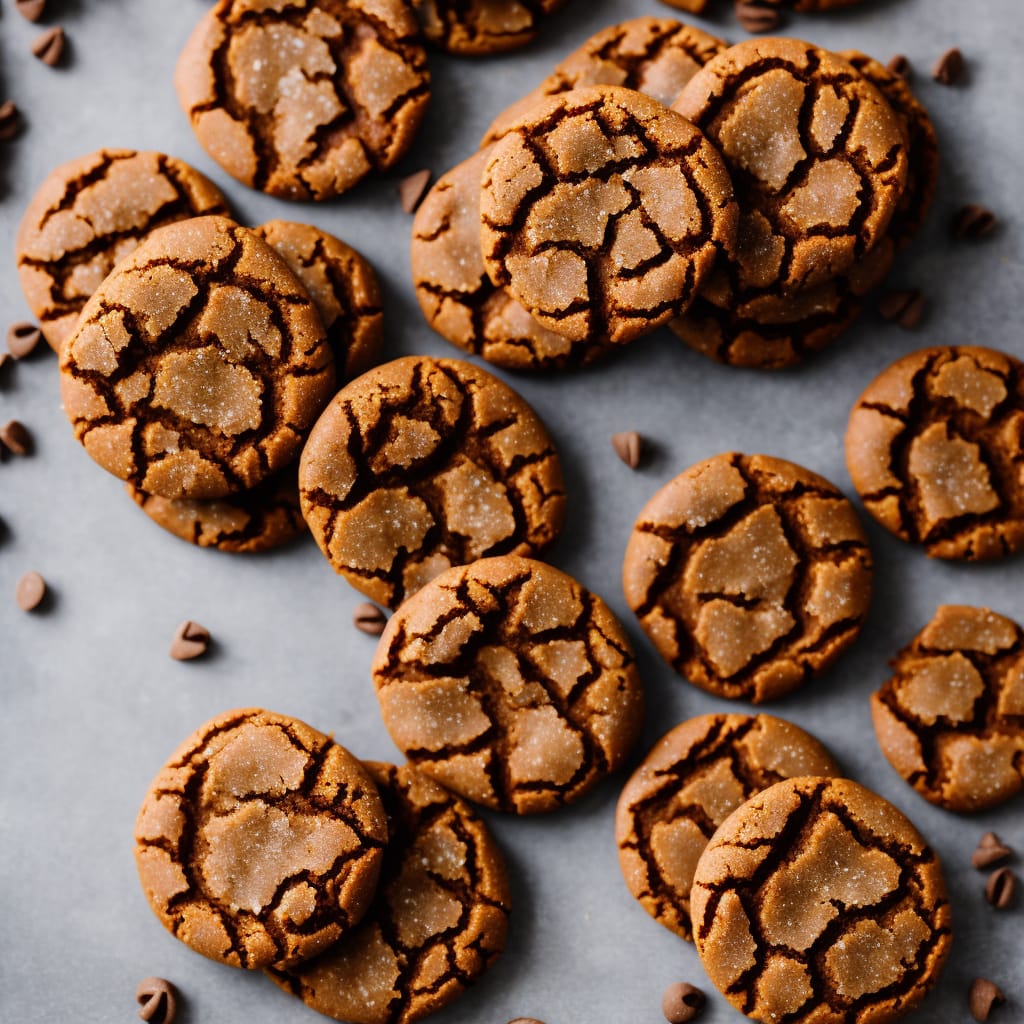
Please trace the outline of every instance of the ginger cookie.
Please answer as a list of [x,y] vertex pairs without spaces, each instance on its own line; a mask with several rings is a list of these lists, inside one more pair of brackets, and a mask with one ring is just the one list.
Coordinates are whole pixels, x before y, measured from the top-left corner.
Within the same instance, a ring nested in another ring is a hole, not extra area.
[[373,899],[388,833],[384,810],[372,779],[346,749],[298,720],[253,708],[227,712],[208,722],[178,748],[155,779],[141,807],[135,828],[136,862],[142,886],[155,914],[172,934],[204,956],[233,966],[256,969],[276,964],[290,965],[319,953],[354,929]]
[[1024,632],[1014,621],[983,608],[941,605],[932,620],[893,661],[894,675],[871,697],[872,715],[880,748],[897,772],[930,802],[954,811],[969,812],[992,808],[1024,790]]
[[316,307],[326,332],[328,343],[333,351],[339,377],[347,380],[359,375],[379,362],[383,346],[383,305],[377,278],[371,266],[360,253],[335,237],[313,226],[274,219],[253,230],[275,250],[305,287]]
[[429,97],[429,73],[414,14],[403,0],[220,0],[199,23],[180,56],[174,78],[179,100],[202,146],[222,168],[244,184],[281,198],[325,200],[346,191],[372,171],[390,168],[407,152],[422,120]]
[[523,814],[549,811],[580,798],[607,774],[620,768],[643,728],[643,692],[628,638],[604,602],[564,573],[537,561],[506,555],[451,569],[421,589],[392,616],[380,640],[372,669],[385,724],[394,741],[418,768],[458,794],[488,807]]
[[483,258],[488,275],[545,326],[572,340],[624,345],[684,311],[722,247],[733,243],[737,215],[729,176],[717,152],[694,126],[656,101],[635,91],[609,86],[593,86],[550,97],[514,125],[494,146],[483,172],[481,200]]
[[535,39],[545,17],[561,6],[563,0],[459,0],[411,0],[426,39],[439,49],[461,56],[483,56],[505,52],[523,47]]
[[486,372],[464,362],[411,355],[375,368],[344,387],[323,413],[303,450],[299,476],[303,513],[317,543],[334,569],[371,600],[393,608],[443,570],[495,554],[537,554],[559,534],[564,517],[565,497],[559,459],[551,439],[535,413],[516,392]]
[[99,465],[145,492],[168,498],[215,498],[253,487],[294,459],[307,431],[334,388],[334,363],[316,310],[304,289],[277,254],[253,232],[219,216],[174,223],[152,233],[103,283],[85,306],[77,328],[64,345],[61,357],[61,393],[65,411],[85,449]]
[[852,411],[846,435],[846,459],[851,478],[868,511],[891,532],[902,539],[923,544],[929,556],[946,559],[987,560],[1014,553],[1024,546],[1024,481],[1019,468],[1024,455],[1024,365],[1012,356],[984,347],[942,346],[918,350],[892,364],[867,387]]
[[938,979],[951,943],[951,915],[939,859],[908,819],[886,801],[850,780],[811,778],[782,781],[745,802],[720,826],[697,864],[691,898],[695,943],[710,979],[735,1008],[762,1024],[847,1024],[852,1020],[890,1024],[918,1005]]
[[625,597],[661,656],[686,680],[716,695],[760,702],[787,694],[824,670],[855,640],[866,616],[871,592],[872,558],[864,532],[852,505],[829,481],[797,465],[768,456],[725,453],[695,464],[664,486],[647,504],[635,523],[625,554],[623,577]]
[[116,264],[125,258],[150,231],[170,223],[206,214],[229,215],[226,200],[212,183],[185,162],[161,153],[118,149],[103,149],[57,167],[42,183],[24,213],[14,242],[19,279],[28,304],[50,346],[57,352],[74,329],[85,303]]
[[553,72],[534,90],[499,114],[489,127],[481,144],[485,146],[497,140],[512,125],[547,97],[590,85],[612,85],[632,89],[650,96],[669,107],[697,71],[729,45],[725,41],[674,19],[641,17],[608,27],[590,38],[579,48],[558,64]]
[[358,927],[321,956],[285,971],[268,969],[269,977],[320,1014],[351,1024],[411,1024],[448,1005],[492,965],[505,946],[511,897],[503,857],[488,829],[470,807],[412,767],[368,762],[363,765],[375,782],[387,815],[389,835],[376,897]]
[[690,892],[696,863],[718,826],[749,797],[782,780],[804,776],[838,777],[841,770],[821,743],[795,725],[768,715],[718,715],[703,715],[676,726],[654,746],[630,778],[620,796],[616,814],[616,834],[621,868],[630,892],[654,919],[685,939],[691,939]]

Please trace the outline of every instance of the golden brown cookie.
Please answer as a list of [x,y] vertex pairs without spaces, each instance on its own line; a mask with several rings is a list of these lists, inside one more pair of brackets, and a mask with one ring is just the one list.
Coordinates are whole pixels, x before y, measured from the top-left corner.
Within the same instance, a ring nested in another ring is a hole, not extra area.
[[568,576],[543,563],[507,555],[451,569],[421,589],[392,616],[380,640],[372,669],[385,723],[394,741],[418,768],[459,794],[489,807],[522,814],[549,811],[580,798],[608,773],[621,767],[639,735],[643,717],[643,693],[628,638],[603,601]]
[[795,725],[769,715],[703,715],[677,725],[653,747],[625,785],[616,808],[616,834],[621,868],[630,892],[655,920],[685,939],[691,939],[690,894],[696,864],[711,837],[727,816],[753,795],[781,780],[805,776],[838,776],[841,770],[821,743]]
[[334,355],[339,377],[348,380],[364,372],[380,361],[383,345],[383,319],[382,300],[376,276],[371,266],[359,252],[333,236],[313,226],[282,220],[272,220],[254,229],[255,233],[274,248],[305,287],[318,311]]
[[1024,545],[1024,481],[1020,469],[1024,454],[1024,363],[1006,354],[982,347],[944,346],[919,350],[893,363],[866,388],[851,413],[846,438],[846,457],[851,478],[868,511],[888,530],[904,540],[921,543],[931,557],[971,560],[993,559],[1016,552]]
[[624,344],[653,330],[684,310],[714,263],[718,249],[733,243],[737,213],[729,177],[718,154],[695,127],[654,100],[635,91],[609,86],[593,86],[549,97],[496,141],[483,171],[481,202],[483,258],[489,278],[508,292],[543,325],[574,341]]
[[61,354],[61,393],[66,413],[87,453],[105,469],[145,491],[168,498],[215,498],[252,487],[292,461],[334,385],[334,364],[319,317],[305,290],[278,255],[254,233],[224,218],[207,217],[171,224],[152,233],[95,291]]
[[179,100],[202,146],[226,171],[245,184],[281,198],[323,200],[347,191],[373,170],[389,169],[406,153],[419,127],[429,98],[429,73],[414,14],[403,0],[220,0],[200,21],[180,56],[174,78]]
[[155,914],[172,934],[204,956],[233,966],[256,969],[276,964],[290,965],[322,951],[354,928],[373,899],[388,833],[384,809],[370,776],[347,750],[298,720],[253,708],[229,711],[208,722],[178,748],[155,779],[141,807],[135,828],[136,862],[143,889]]
[[872,697],[872,717],[881,750],[899,774],[930,802],[954,811],[978,811],[996,806],[1024,789],[1024,632],[1014,621],[983,608],[941,605],[932,620],[893,661],[894,674]]
[[761,1024],[848,1024],[852,1021],[890,1024],[917,1006],[937,981],[951,944],[951,915],[939,859],[911,823],[887,801],[849,780],[812,778],[783,781],[748,800],[721,825],[697,864],[691,899],[695,942],[707,974],[732,1005]]
[[59,166],[44,180],[23,215],[14,244],[20,282],[27,302],[51,348],[58,352],[74,329],[84,304],[115,265],[127,256],[150,231],[172,222],[206,214],[229,215],[226,200],[211,182],[183,161],[160,153],[118,149],[104,149]]
[[793,463],[766,456],[725,453],[696,464],[668,483],[648,502],[634,525],[623,563],[624,596],[662,657],[690,682],[717,695],[761,702],[790,692],[827,668],[856,638],[866,616],[871,592],[872,560],[865,535],[853,507],[829,481]]
[[535,39],[546,16],[561,6],[563,0],[411,0],[421,25],[424,36],[435,46],[450,53],[465,56],[482,56],[505,52],[523,47]]
[[367,762],[363,765],[375,782],[387,815],[389,836],[376,898],[358,927],[321,956],[286,971],[268,970],[271,979],[321,1014],[349,1024],[411,1024],[448,1005],[492,965],[505,946],[511,895],[502,854],[490,832],[469,806],[412,767]]

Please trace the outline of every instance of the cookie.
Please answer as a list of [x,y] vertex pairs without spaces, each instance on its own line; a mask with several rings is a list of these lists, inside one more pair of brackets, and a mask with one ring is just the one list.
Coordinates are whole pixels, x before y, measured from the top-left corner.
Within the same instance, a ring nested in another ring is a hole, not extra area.
[[386,363],[351,382],[336,395],[313,429],[302,454],[299,478],[304,517],[327,560],[358,590],[377,603],[393,608],[443,570],[494,554],[537,554],[559,534],[564,518],[565,497],[559,459],[551,439],[535,413],[516,392],[486,372],[464,362],[413,356]]
[[388,818],[389,836],[376,898],[358,927],[323,955],[286,971],[268,970],[269,977],[319,1013],[350,1024],[411,1024],[451,1003],[492,965],[505,946],[511,897],[502,853],[485,825],[467,805],[412,767],[368,762],[364,766],[376,784]]
[[944,559],[987,560],[1014,553],[1024,547],[1024,483],[1019,468],[1024,456],[1024,365],[1016,358],[991,349],[966,346],[939,346],[916,351],[889,366],[866,388],[851,413],[846,436],[846,459],[852,481],[867,509],[881,525],[901,539],[922,544],[930,556]]
[[868,610],[873,564],[865,535],[853,507],[829,481],[793,463],[767,456],[726,453],[695,464],[664,486],[641,511],[628,542],[623,568],[625,598],[662,657],[686,680],[716,695],[760,702],[787,694],[824,670],[856,639]]
[[365,372],[380,361],[383,345],[383,304],[376,276],[371,266],[361,254],[335,237],[313,226],[274,219],[253,230],[278,253],[310,294],[325,329],[328,343],[333,351],[339,376],[347,380]]
[[590,38],[579,48],[558,64],[553,72],[535,89],[503,111],[490,125],[481,144],[485,146],[495,141],[518,120],[547,97],[589,85],[615,85],[635,90],[650,96],[667,106],[673,102],[696,72],[713,57],[728,47],[726,42],[696,28],[672,19],[641,17],[608,27]]
[[1024,632],[1014,621],[983,608],[941,605],[932,620],[893,661],[893,676],[871,697],[872,717],[881,750],[900,775],[930,802],[954,811],[981,811],[995,806],[1024,790]]
[[631,777],[619,797],[616,814],[616,834],[621,868],[630,892],[654,919],[685,939],[691,939],[690,894],[696,863],[718,826],[748,798],[779,781],[804,776],[837,776],[841,772],[824,746],[795,725],[768,715],[718,715],[703,715],[676,726],[653,747]]
[[404,0],[221,0],[201,19],[179,58],[174,80],[179,101],[204,149],[224,170],[246,185],[282,198],[325,200],[346,191],[372,171],[391,168],[409,148],[423,118],[429,95],[429,74],[415,16]]
[[506,52],[523,47],[535,39],[545,17],[561,6],[563,0],[459,0],[411,0],[426,39],[440,49],[456,55],[483,56]]
[[506,555],[451,569],[421,589],[392,616],[379,642],[372,670],[385,724],[394,742],[418,768],[458,794],[491,808],[523,814],[549,811],[579,799],[608,773],[621,768],[643,725],[643,693],[629,640],[603,601],[568,576],[542,562]]
[[253,708],[227,712],[208,722],[178,748],[155,779],[142,804],[135,828],[135,857],[141,883],[153,911],[170,932],[203,956],[234,966],[255,969],[296,962],[322,951],[354,928],[373,899],[388,833],[384,810],[372,780],[359,762],[340,745],[296,719]]
[[278,255],[253,232],[219,216],[174,223],[152,233],[100,286],[83,310],[78,327],[65,344],[61,357],[61,394],[65,411],[87,453],[105,469],[143,491],[168,498],[216,498],[252,487],[293,460],[309,428],[334,388],[334,364],[317,311],[303,288]]
[[608,86],[592,86],[548,98],[510,129],[494,146],[483,173],[481,200],[483,258],[488,275],[545,326],[572,340],[624,344],[649,332],[686,309],[721,247],[732,243],[737,221],[730,180],[720,157],[697,129],[655,100],[634,91]]
[[848,1024],[851,1020],[888,1024],[917,1006],[938,979],[951,944],[951,914],[939,859],[911,823],[894,806],[852,781],[810,778],[782,781],[748,800],[721,825],[697,864],[691,898],[695,943],[708,976],[734,1007],[762,1024]]
[[84,305],[116,263],[127,257],[149,232],[167,224],[205,214],[229,215],[226,200],[211,182],[184,162],[161,153],[118,149],[104,149],[61,165],[44,180],[23,215],[15,241],[18,276],[27,302],[51,348],[58,352],[74,329]]
[[692,13],[700,14],[704,12],[708,5],[708,0],[661,0],[670,6]]

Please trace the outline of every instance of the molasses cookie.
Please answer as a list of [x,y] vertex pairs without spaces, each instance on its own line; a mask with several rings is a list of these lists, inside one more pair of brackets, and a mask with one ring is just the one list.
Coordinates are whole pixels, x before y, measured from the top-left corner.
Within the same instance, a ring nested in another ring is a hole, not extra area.
[[578,799],[608,773],[622,766],[642,727],[643,693],[628,638],[603,601],[566,575],[543,563],[508,555],[453,568],[422,588],[392,616],[381,638],[372,669],[385,723],[395,743],[420,769],[460,795],[492,808],[523,814],[548,811]]
[[136,864],[147,900],[166,928],[197,952],[228,965],[256,969],[276,964],[289,965],[319,953],[353,929],[373,899],[388,833],[385,813],[373,782],[360,763],[340,745],[296,719],[253,708],[227,712],[205,724],[174,753],[154,781],[142,805],[135,828]]
[[991,559],[1014,553],[1024,546],[1024,479],[1019,469],[1024,456],[1024,364],[1011,356],[988,348],[943,346],[923,349],[904,357],[883,371],[864,391],[851,413],[846,438],[846,457],[851,478],[869,513],[899,538],[923,544],[931,557],[970,560]]
[[873,563],[865,535],[852,505],[829,481],[795,464],[766,456],[726,453],[698,463],[665,485],[641,512],[628,543],[623,568],[624,595],[660,654],[686,680],[719,696],[762,702],[792,691],[828,667],[856,639],[868,610]]
[[434,46],[453,54],[467,56],[489,55],[514,50],[526,45],[535,39],[545,17],[561,6],[563,0],[460,0],[411,0],[421,25],[423,34]]
[[482,820],[464,803],[412,767],[367,762],[363,765],[376,784],[388,819],[389,835],[376,897],[358,927],[320,957],[285,971],[269,969],[269,977],[318,1012],[348,1024],[411,1024],[448,1005],[492,965],[505,946],[511,895],[501,852]]
[[650,751],[623,789],[616,811],[616,834],[620,864],[630,891],[654,919],[685,939],[691,939],[690,892],[697,861],[718,826],[746,799],[781,780],[805,776],[838,776],[840,770],[822,744],[795,725],[768,715],[705,715],[682,723],[665,735]]
[[464,362],[411,356],[385,364],[357,378],[338,393],[318,421],[302,453],[299,482],[304,517],[326,558],[355,588],[374,601],[393,608],[443,570],[495,554],[535,554],[557,537],[563,523],[565,500],[560,464],[552,441],[535,413],[517,393],[484,371]]
[[551,97],[521,119],[494,146],[483,172],[481,203],[483,258],[488,275],[545,326],[574,341],[594,340],[621,345],[649,332],[686,308],[721,248],[734,242],[736,211],[729,176],[716,151],[691,124],[648,96],[619,87],[593,86]]
[[211,182],[184,162],[160,153],[107,148],[61,165],[48,176],[29,203],[15,238],[17,270],[25,298],[49,345],[58,352],[75,327],[85,303],[116,264],[126,257],[150,231],[172,222],[206,214],[229,215],[226,200]]
[[1024,632],[1015,622],[982,607],[940,606],[934,618],[893,661],[894,674],[872,697],[872,716],[880,748],[898,773],[929,801],[954,811],[978,811],[996,806],[1024,789]]
[[304,289],[277,254],[253,232],[218,216],[173,223],[152,233],[103,283],[84,308],[78,327],[65,344],[61,357],[63,405],[80,442],[99,465],[145,492],[168,498],[216,498],[252,487],[292,461],[334,385],[334,362],[317,312]]
[[847,1024],[852,1020],[890,1024],[917,1006],[937,981],[951,944],[951,915],[939,858],[899,810],[858,784],[842,779],[803,778],[778,783],[744,803],[720,826],[697,864],[691,899],[695,943],[708,976],[735,1008],[762,1024]]
[[324,200],[346,191],[372,171],[390,168],[406,153],[420,125],[429,97],[429,75],[414,13],[403,0],[220,0],[200,21],[180,57],[174,77],[179,99],[202,146],[229,173],[246,185],[283,198]]

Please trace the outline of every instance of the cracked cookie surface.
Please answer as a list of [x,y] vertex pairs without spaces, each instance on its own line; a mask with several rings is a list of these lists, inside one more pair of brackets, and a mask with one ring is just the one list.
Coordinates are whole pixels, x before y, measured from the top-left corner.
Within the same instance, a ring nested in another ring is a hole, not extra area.
[[417,593],[392,616],[378,646],[372,670],[386,725],[395,743],[417,767],[460,795],[489,807],[523,814],[548,811],[576,800],[624,762],[642,727],[643,693],[629,640],[603,601],[568,576],[542,562],[509,556],[482,560],[444,573]]
[[202,146],[226,171],[245,184],[282,198],[324,200],[348,190],[372,171],[390,168],[406,153],[418,129],[429,98],[429,75],[414,13],[402,0],[222,0],[202,18],[181,54],[174,77],[179,99]]
[[850,1024],[855,1021],[889,1024],[918,1005],[937,980],[951,944],[951,915],[939,859],[910,822],[891,804],[850,780],[805,778],[780,782],[747,801],[722,824],[697,864],[692,894],[694,935],[700,958],[713,983],[737,1009],[763,1024]]
[[705,715],[681,723],[659,740],[631,776],[619,798],[616,814],[616,834],[620,865],[629,890],[654,919],[685,939],[691,939],[690,894],[696,863],[718,826],[747,799],[779,781],[804,776],[839,776],[839,768],[822,744],[797,726],[769,715]]
[[662,657],[690,682],[716,695],[762,702],[792,691],[826,668],[855,640],[866,616],[871,592],[872,559],[864,532],[851,503],[827,480],[791,462],[766,456],[726,453],[696,464],[665,485],[646,505],[634,525],[623,563],[624,596]]
[[357,928],[327,952],[288,971],[268,970],[270,978],[318,1012],[349,1024],[411,1024],[448,1005],[491,966],[505,947],[511,896],[502,854],[487,828],[469,806],[412,767],[368,762],[363,765],[375,782],[388,818],[389,836],[376,898]]
[[589,341],[622,345],[647,333],[685,310],[722,247],[733,243],[737,213],[729,176],[717,152],[694,126],[656,101],[635,91],[609,86],[591,86],[548,98],[513,126],[494,145],[484,170],[481,188],[482,245],[485,269],[494,284],[505,288],[540,324],[576,342]]
[[206,217],[171,224],[152,233],[103,283],[85,306],[75,333],[67,340],[61,355],[61,394],[65,411],[87,453],[106,470],[146,492],[169,498],[217,498],[254,486],[292,461],[334,385],[334,362],[314,306],[302,286],[278,255],[252,232],[222,217]]
[[899,774],[930,802],[957,812],[979,811],[996,806],[1024,790],[1024,631],[1013,621],[982,607],[940,606],[932,620],[893,661],[894,675],[871,697],[872,717],[880,749]]
[[316,424],[303,451],[300,466],[300,490],[304,517],[327,560],[358,590],[379,603],[393,608],[443,570],[494,554],[536,554],[559,534],[564,517],[565,497],[558,454],[540,419],[516,392],[486,372],[461,361],[412,356],[386,363],[348,384],[335,397]]
[[564,0],[410,0],[420,22],[424,36],[435,46],[452,54],[471,56],[494,54],[521,48],[536,38],[545,17],[561,6]]
[[947,559],[984,560],[1012,554],[1024,547],[1024,364],[1011,356],[985,347],[942,346],[918,350],[890,365],[866,389],[851,412],[846,437],[846,459],[852,481],[869,513],[900,539],[923,544],[929,556]]
[[18,228],[15,245],[19,279],[28,304],[51,348],[59,353],[88,299],[117,263],[129,255],[148,232],[169,223],[207,214],[229,215],[226,200],[213,184],[185,162],[161,153],[118,149],[103,149],[59,166],[46,178],[30,202]]
[[388,835],[385,813],[374,784],[362,765],[340,745],[295,719],[254,708],[229,711],[208,722],[178,748],[155,779],[144,800],[135,826],[135,856],[140,880],[153,911],[170,932],[203,956],[234,966],[253,969],[296,962],[319,953],[354,928],[372,900]]

